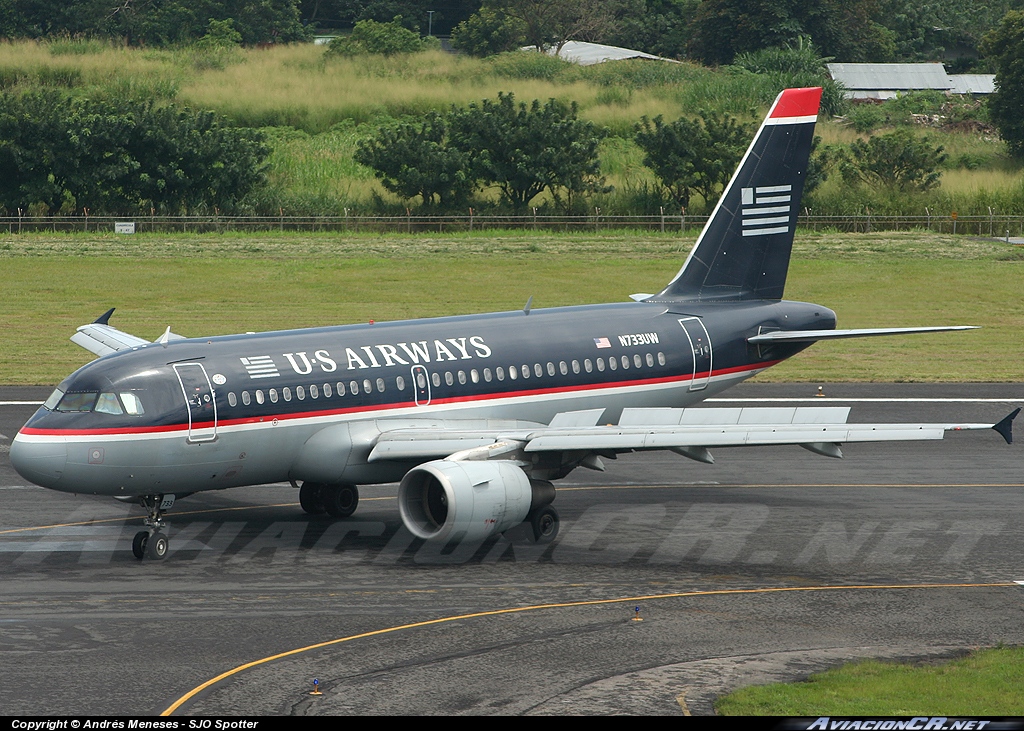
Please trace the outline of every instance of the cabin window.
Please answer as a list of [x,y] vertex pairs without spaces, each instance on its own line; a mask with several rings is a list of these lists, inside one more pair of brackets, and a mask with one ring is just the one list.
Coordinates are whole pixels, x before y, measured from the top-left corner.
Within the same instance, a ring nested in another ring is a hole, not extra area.
[[305,391],[304,387],[300,385],[296,387],[295,391],[296,397],[300,401],[305,399]]
[[603,358],[597,358],[596,360],[597,370],[600,372],[604,372],[605,368],[605,363]]
[[504,381],[505,377],[505,373],[504,368],[499,366],[495,370],[495,374],[498,381]]
[[[475,369],[471,369],[470,374],[470,379],[474,384],[479,383],[480,379],[479,372]],[[488,377],[487,380],[491,380]]]
[[449,371],[445,371],[445,381],[448,386],[452,386],[454,383],[454,375]]
[[265,400],[264,392],[261,390],[256,390],[255,393],[256,402],[261,405],[264,404]]
[[277,389],[271,388],[268,393],[269,393],[269,398],[272,403],[277,403],[279,398]]
[[290,387],[282,387],[282,394],[284,401],[289,402],[292,400],[292,393]]
[[543,374],[543,369],[540,363],[534,363],[534,372],[537,377],[541,377]]
[[60,401],[55,411],[64,412],[88,412],[92,410],[98,396],[98,392],[78,392],[76,393],[66,393]]
[[324,384],[323,389],[323,393],[325,398],[330,398],[332,395],[332,388],[330,384]]
[[242,391],[241,396],[242,404],[247,406],[251,404],[251,399],[250,395],[248,391]]
[[467,377],[465,372],[459,369],[457,376],[458,376],[458,380],[461,385],[465,385],[467,381]]
[[657,355],[657,359],[660,366],[665,366],[667,361],[664,353],[659,351]]
[[227,398],[229,406],[233,407],[237,406],[237,398],[234,392],[229,392]]
[[647,366],[649,367],[653,367],[654,365],[654,359],[652,354],[648,352],[645,356]]
[[364,379],[363,384],[363,388],[364,392],[368,394],[372,393],[373,385],[369,379]]
[[385,390],[386,385],[383,378],[377,378],[376,383],[377,391],[383,393]]
[[314,384],[309,386],[309,394],[312,399],[316,399],[319,398],[319,390],[317,385]]
[[359,385],[357,381],[354,380],[350,382],[349,387],[350,392],[354,395],[358,395],[360,391],[359,389]]
[[416,378],[417,388],[422,390],[426,389],[427,385],[426,378],[422,371],[418,371],[416,374]]
[[623,355],[621,359],[623,369],[630,369],[630,360],[629,356]]
[[551,362],[547,362],[546,367],[547,372],[549,376],[555,376],[555,365]]
[[584,360],[584,368],[587,373],[591,373],[593,369],[592,363],[590,359],[589,358]]
[[344,396],[346,392],[346,388],[344,382],[336,382],[336,392],[339,397]]
[[483,375],[485,382],[492,382],[492,373],[490,368],[483,368]]
[[530,370],[528,365],[521,365],[521,373],[524,378],[529,378],[531,374]]
[[568,366],[565,361],[560,361],[559,366],[559,370],[562,375],[568,375]]
[[432,382],[435,387],[439,387],[441,382],[439,373],[435,372],[431,374],[431,378]]
[[111,393],[101,393],[96,402],[94,410],[98,413],[121,415],[123,411],[119,403],[115,394]]
[[608,358],[608,368],[613,371],[617,369],[618,365],[617,359],[613,356]]

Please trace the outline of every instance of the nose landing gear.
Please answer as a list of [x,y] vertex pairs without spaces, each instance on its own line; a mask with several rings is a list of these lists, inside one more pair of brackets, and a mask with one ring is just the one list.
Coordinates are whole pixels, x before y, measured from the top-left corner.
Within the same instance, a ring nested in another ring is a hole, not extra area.
[[140,497],[139,502],[148,511],[148,517],[143,520],[148,529],[139,532],[134,536],[132,547],[133,555],[138,559],[148,558],[154,560],[161,560],[166,557],[169,549],[169,543],[166,531],[167,526],[163,518],[164,514],[173,504],[175,495],[150,495]]

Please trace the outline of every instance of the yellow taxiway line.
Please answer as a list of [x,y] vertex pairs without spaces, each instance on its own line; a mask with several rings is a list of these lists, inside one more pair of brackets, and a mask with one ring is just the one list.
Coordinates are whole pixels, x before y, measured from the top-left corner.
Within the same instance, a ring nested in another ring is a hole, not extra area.
[[357,640],[408,630],[476,618],[514,614],[549,609],[561,609],[688,597],[826,591],[935,589],[1011,587],[1017,586],[1012,582],[997,582],[993,583],[953,583],[858,585],[850,585],[786,587],[771,587],[751,589],[730,589],[678,592],[606,599],[541,604],[483,611],[438,618],[388,627],[325,641],[255,660],[236,667],[206,681],[184,694],[162,712],[161,716],[170,716],[200,693],[222,681],[249,669],[306,652]]

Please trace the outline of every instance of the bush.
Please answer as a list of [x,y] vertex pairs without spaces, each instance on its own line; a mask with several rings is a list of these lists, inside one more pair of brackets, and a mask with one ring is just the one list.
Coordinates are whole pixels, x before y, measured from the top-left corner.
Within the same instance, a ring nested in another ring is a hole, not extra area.
[[941,146],[934,148],[926,138],[916,136],[909,129],[897,129],[891,133],[875,136],[866,141],[856,140],[850,147],[850,158],[840,166],[845,180],[852,182],[858,180],[870,183],[879,183],[888,188],[899,191],[925,191],[938,186],[941,173],[939,169],[947,158]]
[[230,208],[262,180],[262,164],[269,151],[257,132],[223,127],[212,113],[158,106],[149,101],[107,101],[77,99],[58,91],[38,91],[22,95],[0,94],[0,205],[10,211],[36,204],[65,214],[86,207],[95,213],[124,214],[157,208],[162,211],[175,212],[199,206]]
[[424,49],[424,47],[419,35],[401,25],[401,16],[396,16],[392,22],[383,23],[372,20],[364,20],[357,22],[351,34],[334,39],[328,46],[327,56],[341,55],[378,54],[388,56],[406,53],[414,53]]
[[473,56],[484,57],[504,52],[517,50],[525,41],[525,27],[522,21],[509,17],[499,10],[484,7],[454,28],[451,34],[452,46],[458,50]]

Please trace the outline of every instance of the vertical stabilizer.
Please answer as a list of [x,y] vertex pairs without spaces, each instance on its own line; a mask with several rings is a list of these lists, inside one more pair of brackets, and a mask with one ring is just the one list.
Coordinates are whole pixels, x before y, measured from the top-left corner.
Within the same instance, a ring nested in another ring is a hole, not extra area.
[[821,88],[786,89],[779,94],[745,154],[681,270],[667,287],[652,299],[681,298],[695,300],[782,299],[821,94]]

